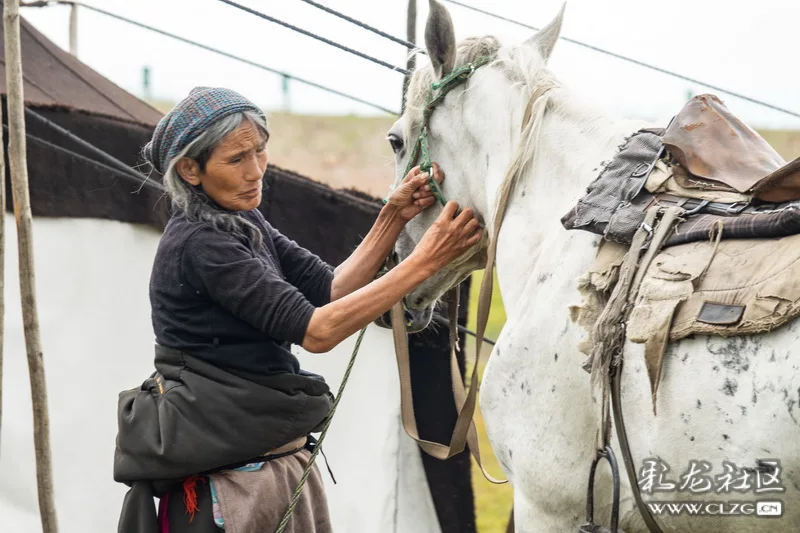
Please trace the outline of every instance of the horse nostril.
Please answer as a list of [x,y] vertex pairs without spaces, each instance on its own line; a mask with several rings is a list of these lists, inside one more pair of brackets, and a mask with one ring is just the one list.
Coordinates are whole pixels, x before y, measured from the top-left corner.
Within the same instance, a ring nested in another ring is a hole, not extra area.
[[423,301],[423,297],[417,297],[415,301],[415,305],[419,306],[421,305]]

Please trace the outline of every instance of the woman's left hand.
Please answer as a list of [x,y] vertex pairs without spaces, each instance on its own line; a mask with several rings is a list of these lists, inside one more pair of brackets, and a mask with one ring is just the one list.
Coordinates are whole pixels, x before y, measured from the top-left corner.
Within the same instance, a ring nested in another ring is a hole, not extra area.
[[[412,168],[400,184],[392,193],[387,200],[387,205],[395,208],[403,221],[408,222],[425,209],[435,203],[436,199],[428,183],[429,174],[420,170],[419,166]],[[445,176],[438,164],[434,162],[431,169],[435,181],[441,186]]]

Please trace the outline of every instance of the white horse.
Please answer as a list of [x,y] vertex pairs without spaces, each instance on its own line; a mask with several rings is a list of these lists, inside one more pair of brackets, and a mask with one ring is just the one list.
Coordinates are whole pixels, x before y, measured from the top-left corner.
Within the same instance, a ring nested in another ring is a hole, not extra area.
[[[486,55],[496,55],[497,61],[476,70],[466,85],[452,91],[431,116],[429,143],[431,156],[447,173],[443,196],[477,212],[492,235],[494,209],[504,176],[517,150],[525,165],[514,190],[500,231],[497,249],[497,276],[508,319],[485,370],[480,403],[493,449],[514,488],[514,516],[517,532],[575,532],[584,521],[588,468],[594,456],[594,439],[599,423],[589,377],[579,366],[585,357],[577,351],[585,332],[570,320],[568,306],[582,303],[576,280],[587,271],[596,253],[598,238],[584,232],[566,232],[559,222],[626,138],[645,124],[604,115],[556,83],[546,106],[532,117],[536,126],[529,136],[520,132],[525,107],[539,86],[555,82],[545,65],[559,36],[563,10],[548,26],[518,47],[501,47],[493,37],[469,39],[456,46],[451,19],[443,7],[432,1],[425,38],[431,65],[415,71],[408,90],[406,111],[389,132],[399,181],[420,128],[422,109],[431,84],[456,67]],[[694,461],[709,461],[714,478],[722,474],[722,460],[750,470],[750,482],[763,474],[764,486],[745,493],[697,493],[702,489],[643,494],[645,501],[738,501],[779,500],[783,503],[782,518],[719,515],[754,511],[751,506],[706,506],[700,512],[717,516],[696,516],[687,508],[655,516],[664,532],[788,532],[800,529],[800,357],[791,353],[800,338],[800,321],[795,321],[771,333],[747,338],[695,337],[672,344],[666,353],[658,400],[658,415],[654,417],[641,345],[626,344],[622,382],[622,401],[632,453],[639,473],[646,458],[658,458],[671,468],[662,481],[678,481]],[[429,280],[406,298],[415,331],[427,326],[434,303],[445,291],[482,266],[486,242]],[[620,464],[622,488],[620,527],[628,533],[647,532],[634,502],[624,467]],[[398,241],[397,254],[405,259],[440,212],[433,207],[412,221]],[[597,478],[596,518],[608,522],[611,483],[607,468],[602,464]],[[763,492],[770,470],[785,492]],[[772,469],[762,460],[779,459],[779,470]],[[619,445],[615,437],[611,442],[621,463]]]

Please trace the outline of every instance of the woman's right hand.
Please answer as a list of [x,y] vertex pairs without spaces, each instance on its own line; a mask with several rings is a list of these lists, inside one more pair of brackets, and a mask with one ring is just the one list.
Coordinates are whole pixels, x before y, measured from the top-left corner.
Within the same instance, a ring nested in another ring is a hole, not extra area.
[[416,247],[413,253],[432,268],[434,272],[442,269],[481,240],[482,231],[479,222],[470,208],[465,209],[456,215],[460,206],[454,201],[448,201],[437,219],[426,232]]

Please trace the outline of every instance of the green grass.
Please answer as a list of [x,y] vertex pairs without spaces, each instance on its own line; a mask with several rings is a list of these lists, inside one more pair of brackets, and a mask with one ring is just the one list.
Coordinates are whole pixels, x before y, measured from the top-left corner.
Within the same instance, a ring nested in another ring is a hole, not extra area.
[[[493,278],[493,291],[490,309],[489,318],[486,329],[485,337],[493,340],[497,338],[506,320],[506,316],[499,290],[496,273]],[[470,330],[475,331],[477,327],[477,308],[481,284],[483,279],[484,270],[473,272],[470,290],[468,319],[467,326]],[[468,342],[472,341],[471,337]]]
[[[493,485],[485,479],[473,458],[472,475],[477,527],[478,533],[505,533],[512,504],[512,489],[510,485]],[[494,287],[485,337],[493,340],[497,338],[505,322],[506,317],[495,274]],[[504,478],[503,472],[493,455],[485,430],[481,413],[477,409],[475,417],[481,451],[481,457],[488,472],[495,478]],[[472,276],[472,283],[470,289],[468,328],[475,332],[477,319],[477,307],[481,283],[483,278],[483,271],[477,271]],[[468,338],[466,344],[466,354],[470,369],[474,359],[474,339]],[[491,346],[484,345],[482,356],[484,362],[491,350]],[[483,363],[478,368],[482,374]]]

